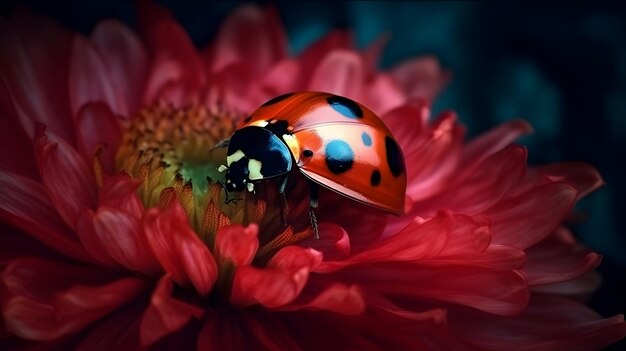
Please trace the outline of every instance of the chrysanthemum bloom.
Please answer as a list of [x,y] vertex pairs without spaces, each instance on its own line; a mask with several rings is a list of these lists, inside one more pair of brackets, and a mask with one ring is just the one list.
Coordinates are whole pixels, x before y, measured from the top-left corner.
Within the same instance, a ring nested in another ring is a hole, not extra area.
[[[243,6],[225,21],[213,43],[199,54],[179,25],[163,9],[141,5],[140,36],[116,21],[101,22],[89,37],[73,34],[49,21],[20,11],[0,23],[0,99],[2,118],[0,159],[1,273],[1,349],[125,350],[136,349],[196,349],[206,350],[391,349],[594,350],[613,343],[626,335],[626,327],[622,315],[604,319],[575,300],[591,292],[599,279],[592,271],[601,258],[580,245],[562,223],[576,202],[603,183],[592,166],[571,162],[527,168],[525,148],[512,142],[531,128],[523,121],[511,121],[467,143],[452,111],[430,120],[429,104],[446,79],[433,58],[415,58],[384,72],[374,69],[381,42],[362,52],[354,50],[348,33],[334,31],[295,57],[287,54],[285,35],[273,11]],[[405,216],[388,215],[328,191],[321,194],[318,216],[320,240],[313,239],[309,226],[307,184],[296,177],[288,186],[285,213],[273,182],[258,184],[256,193],[226,204],[223,190],[215,182],[217,165],[224,163],[224,150],[209,151],[217,142],[230,136],[238,122],[264,101],[287,91],[327,91],[356,99],[378,113],[399,140],[406,160],[408,179]]]

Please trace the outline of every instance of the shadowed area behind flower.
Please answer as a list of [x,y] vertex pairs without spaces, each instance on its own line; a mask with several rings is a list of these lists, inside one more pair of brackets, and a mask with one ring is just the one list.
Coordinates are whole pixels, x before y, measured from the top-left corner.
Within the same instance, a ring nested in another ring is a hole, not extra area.
[[[245,5],[226,18],[213,42],[198,52],[178,23],[161,7],[139,2],[139,35],[116,21],[101,22],[88,37],[72,33],[49,20],[20,9],[0,23],[0,109],[12,132],[0,139],[0,215],[3,219],[0,341],[4,348],[119,349],[376,349],[599,349],[624,337],[626,328],[622,315],[604,319],[577,301],[597,286],[593,271],[601,257],[578,243],[563,224],[575,202],[604,183],[595,168],[581,163],[560,163],[528,168],[526,148],[513,142],[532,129],[525,121],[509,121],[471,141],[464,141],[465,130],[451,110],[431,119],[430,105],[449,78],[432,56],[412,59],[386,70],[376,69],[382,41],[357,51],[347,31],[333,31],[296,56],[288,55],[286,36],[274,9]],[[287,206],[283,208],[272,182],[234,203],[225,204],[223,192],[213,179],[197,178],[224,156],[206,154],[237,122],[269,98],[291,91],[327,91],[357,100],[377,113],[396,137],[405,156],[408,178],[405,216],[390,216],[328,191],[322,192],[318,214],[320,240],[310,238],[306,184],[296,177],[287,188]]]

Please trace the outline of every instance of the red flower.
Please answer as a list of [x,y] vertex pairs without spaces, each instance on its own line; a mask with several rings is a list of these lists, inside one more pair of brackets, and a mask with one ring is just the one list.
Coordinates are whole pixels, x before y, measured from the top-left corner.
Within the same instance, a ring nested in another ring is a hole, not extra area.
[[[21,11],[0,24],[0,106],[4,117],[0,148],[1,290],[0,344],[5,349],[43,348],[58,349],[375,349],[599,349],[626,336],[623,315],[604,319],[572,299],[594,290],[600,256],[581,246],[561,224],[577,200],[603,184],[594,167],[577,163],[562,163],[527,168],[525,148],[512,143],[531,128],[522,120],[506,123],[470,142],[463,141],[464,130],[450,111],[431,121],[428,105],[447,79],[433,58],[416,58],[385,72],[374,68],[382,41],[361,52],[354,49],[347,32],[332,32],[296,57],[287,55],[285,35],[274,11],[245,5],[226,20],[213,44],[199,54],[179,25],[163,9],[141,3],[141,38],[118,22],[101,22],[89,38],[71,33],[49,21]],[[284,219],[275,185],[259,186],[257,194],[226,204],[223,190],[212,181],[225,154],[209,149],[232,133],[235,123],[267,99],[286,91],[324,90],[357,99],[377,112],[400,141],[408,167],[407,214],[399,217],[387,215],[329,192],[322,193],[318,215],[320,240],[314,240],[308,227],[306,183],[291,184]]]

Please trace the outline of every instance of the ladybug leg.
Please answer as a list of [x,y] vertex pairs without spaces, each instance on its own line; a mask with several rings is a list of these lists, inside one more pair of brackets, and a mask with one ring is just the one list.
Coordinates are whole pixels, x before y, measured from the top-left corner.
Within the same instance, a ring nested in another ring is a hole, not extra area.
[[286,188],[288,180],[288,176],[286,174],[281,180],[279,184],[279,192],[281,199],[281,217],[282,225],[285,226],[287,225],[286,220],[286,213],[288,209],[288,204],[286,196]]
[[309,215],[311,224],[311,228],[313,229],[315,239],[319,239],[318,225],[315,213],[314,214],[314,209],[318,207],[319,202],[318,185],[310,181],[310,186],[309,209]]
[[222,181],[218,180],[217,181],[224,190],[226,199],[225,200],[225,204],[229,204],[232,202],[234,202],[242,200],[243,199],[235,197],[230,199],[228,194],[229,194],[224,183]]

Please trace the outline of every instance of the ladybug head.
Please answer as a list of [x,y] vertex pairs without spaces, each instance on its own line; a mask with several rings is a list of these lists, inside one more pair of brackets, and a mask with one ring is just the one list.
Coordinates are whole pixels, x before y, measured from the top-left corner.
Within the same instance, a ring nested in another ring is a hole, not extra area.
[[238,192],[242,191],[247,188],[249,174],[248,163],[248,159],[244,157],[244,158],[232,163],[227,169],[225,176],[226,181],[225,185],[227,191],[232,192]]

